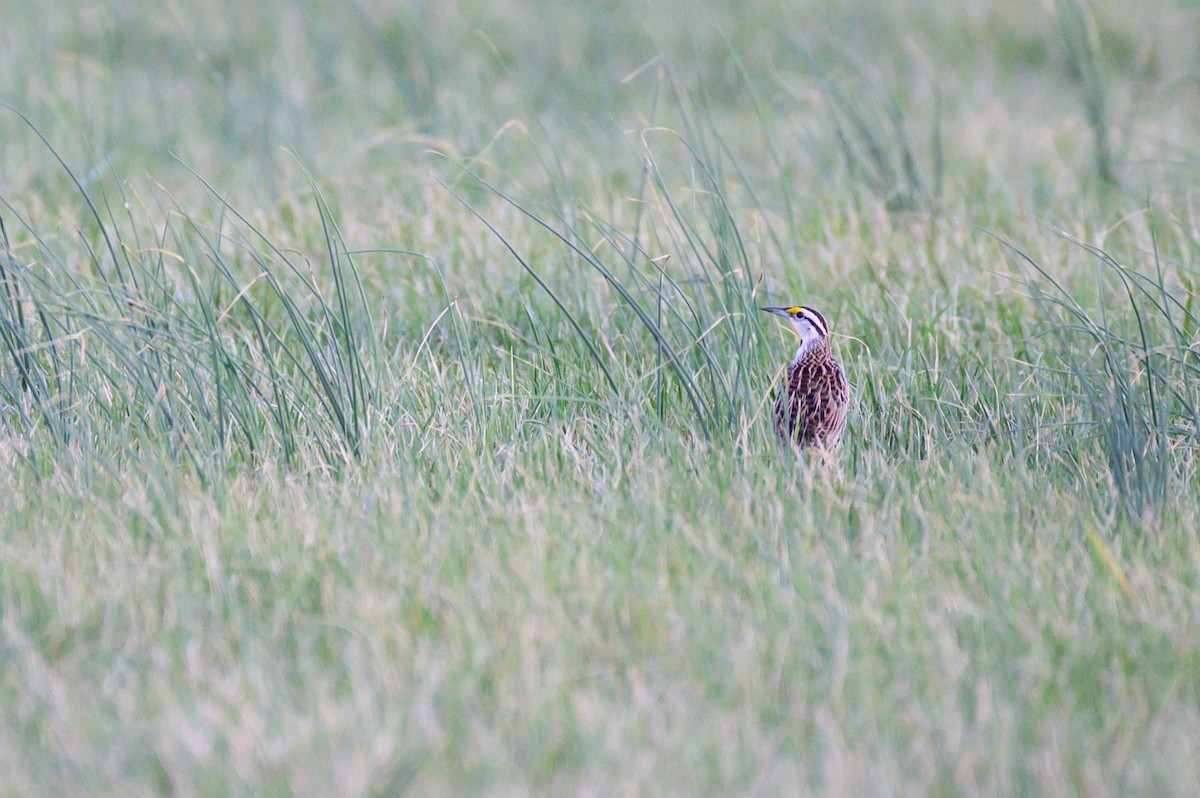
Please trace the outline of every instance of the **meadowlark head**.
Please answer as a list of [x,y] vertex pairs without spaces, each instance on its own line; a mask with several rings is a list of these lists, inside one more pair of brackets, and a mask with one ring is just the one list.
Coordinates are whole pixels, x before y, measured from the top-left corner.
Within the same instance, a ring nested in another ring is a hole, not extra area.
[[799,306],[790,307],[764,307],[760,310],[786,318],[790,321],[800,342],[800,351],[806,351],[815,347],[828,340],[829,331],[827,323],[823,315],[811,307]]

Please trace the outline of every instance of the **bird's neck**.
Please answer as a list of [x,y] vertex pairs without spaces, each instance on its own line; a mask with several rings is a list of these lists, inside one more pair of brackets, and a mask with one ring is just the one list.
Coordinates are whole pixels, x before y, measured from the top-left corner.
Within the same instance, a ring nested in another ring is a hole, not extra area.
[[797,350],[794,358],[793,363],[797,363],[814,357],[818,358],[822,356],[822,353],[828,354],[828,343],[818,338],[814,338],[810,340],[803,341]]

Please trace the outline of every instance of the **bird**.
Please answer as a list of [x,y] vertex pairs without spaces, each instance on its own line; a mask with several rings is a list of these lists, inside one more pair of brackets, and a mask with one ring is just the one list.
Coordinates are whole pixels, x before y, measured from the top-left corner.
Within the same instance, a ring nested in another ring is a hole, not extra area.
[[815,449],[830,452],[838,446],[845,429],[850,397],[850,390],[845,374],[830,350],[828,325],[822,314],[811,307],[793,306],[789,307],[762,307],[762,311],[788,319],[801,342],[792,362],[788,367],[783,387],[775,404],[773,416],[775,431],[781,443],[803,449]]

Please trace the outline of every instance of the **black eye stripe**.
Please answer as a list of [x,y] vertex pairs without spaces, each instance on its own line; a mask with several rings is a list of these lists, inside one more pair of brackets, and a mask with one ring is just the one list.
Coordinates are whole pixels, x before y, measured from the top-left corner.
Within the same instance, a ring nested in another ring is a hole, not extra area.
[[810,316],[810,321],[815,322],[814,326],[818,327],[818,331],[823,335],[828,335],[828,325],[823,315],[818,311],[810,307],[804,307],[800,309],[802,313]]

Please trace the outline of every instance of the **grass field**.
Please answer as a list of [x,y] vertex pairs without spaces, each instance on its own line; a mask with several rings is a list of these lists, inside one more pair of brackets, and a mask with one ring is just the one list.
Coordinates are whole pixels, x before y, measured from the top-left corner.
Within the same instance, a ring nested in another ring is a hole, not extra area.
[[[1200,306],[1199,8],[1187,2],[789,2],[426,3],[49,1],[4,8],[0,45],[0,796],[782,795],[1194,795],[1200,782]],[[845,445],[830,464],[778,450],[769,431],[773,386],[795,345],[758,305],[808,303],[826,314],[855,395]]]

